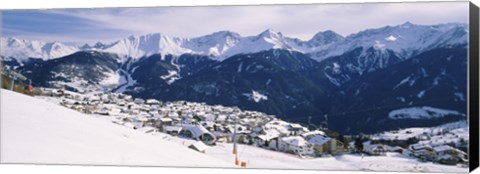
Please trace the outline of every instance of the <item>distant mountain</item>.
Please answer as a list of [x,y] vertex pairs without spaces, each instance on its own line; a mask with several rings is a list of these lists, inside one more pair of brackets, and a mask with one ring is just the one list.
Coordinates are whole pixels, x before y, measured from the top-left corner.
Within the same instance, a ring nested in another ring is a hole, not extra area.
[[223,61],[207,66],[192,75],[181,78],[170,85],[159,87],[161,83],[148,83],[143,85],[139,84],[145,90],[133,95],[147,98],[152,97],[171,101],[180,100],[184,100],[200,102],[206,102],[210,104],[220,104],[230,106],[237,106],[243,109],[257,110],[280,116],[302,114],[297,112],[313,112],[312,110],[318,111],[313,105],[312,101],[317,97],[324,95],[333,86],[329,84],[320,84],[307,77],[308,72],[312,71],[318,63],[302,53],[278,49],[249,54],[240,54],[229,58]]
[[51,43],[23,40],[12,38],[2,38],[2,57],[11,58],[22,60],[29,58],[40,58],[45,60],[62,57],[81,50],[94,50],[118,54],[121,59],[132,58],[136,59],[150,56],[155,54],[180,56],[186,54],[204,55],[220,61],[237,54],[258,52],[273,49],[282,49],[304,53],[318,61],[335,56],[339,56],[347,52],[360,48],[367,50],[372,47],[378,50],[392,50],[398,57],[407,58],[428,50],[449,45],[466,44],[468,33],[468,24],[453,23],[434,25],[418,25],[407,22],[401,25],[384,27],[375,29],[369,29],[344,37],[330,30],[317,33],[308,41],[288,37],[271,29],[266,30],[256,36],[242,36],[230,31],[220,31],[208,35],[192,38],[172,37],[159,33],[128,37],[109,44],[97,42],[94,46],[86,45],[80,47],[70,46],[57,42]]
[[[366,73],[361,76],[355,78],[343,85],[338,92],[331,96],[329,102],[324,102],[323,98],[318,99],[317,105],[325,105],[331,110],[325,114],[330,114],[329,120],[331,128],[343,132],[362,132],[367,133],[379,131],[387,129],[393,129],[417,126],[433,126],[452,121],[462,119],[466,119],[467,75],[467,49],[462,47],[457,48],[440,48],[422,53],[410,59],[397,63],[386,68]],[[423,119],[390,119],[388,116],[392,111],[405,108],[420,107],[425,107],[425,106],[456,111],[463,114],[455,114],[440,118],[432,117],[423,117]]]
[[117,72],[120,68],[120,64],[117,62],[118,58],[115,54],[105,53],[94,51],[87,51],[85,52],[78,52],[61,58],[49,60],[23,66],[17,69],[19,71],[30,79],[31,79],[34,86],[40,86],[67,89],[73,91],[81,92],[104,91],[108,91],[116,87],[121,80],[122,77]]
[[48,60],[65,56],[79,51],[78,47],[66,45],[62,43],[58,42],[52,42],[34,41],[19,39],[14,37],[6,38],[2,37],[0,41],[0,55],[2,55],[3,59],[9,61],[13,61],[22,64],[28,62],[29,58],[35,58],[44,60]]

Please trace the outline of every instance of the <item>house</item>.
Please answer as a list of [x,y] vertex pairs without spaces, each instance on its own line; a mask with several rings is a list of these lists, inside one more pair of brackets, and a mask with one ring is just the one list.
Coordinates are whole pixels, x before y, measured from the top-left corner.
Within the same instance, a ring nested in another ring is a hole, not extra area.
[[146,101],[140,98],[136,98],[134,101],[135,104],[144,104],[145,102]]
[[308,132],[308,129],[304,127],[299,124],[289,124],[288,126],[288,130],[289,130],[291,135],[300,135],[306,132]]
[[466,153],[460,150],[455,148],[448,145],[441,145],[443,146],[438,146],[433,148],[434,152],[435,152],[437,157],[436,161],[437,161],[440,163],[450,165],[455,165],[461,162],[469,161],[466,159],[468,158]]
[[207,144],[206,146],[202,141],[198,141],[188,146],[190,148],[199,152],[204,153],[205,153],[208,148]]
[[259,147],[269,147],[270,149],[277,150],[278,148],[278,139],[281,134],[280,132],[279,132],[275,129],[265,129],[263,130],[262,130],[258,133],[256,135],[252,135],[253,137],[253,144]]
[[162,117],[164,118],[160,118],[159,120],[162,126],[163,125],[169,126],[173,125],[172,122],[173,124],[173,120],[171,118],[167,117]]
[[320,156],[328,154],[336,155],[340,154],[344,152],[344,144],[340,141],[334,138],[331,138],[323,135],[317,134],[319,135],[309,136],[310,138],[307,139],[309,143],[313,145],[313,149],[316,156]]
[[160,103],[161,102],[155,99],[147,99],[145,102],[145,104],[152,105],[159,105]]
[[388,151],[390,152],[394,152],[402,154],[406,151],[404,148],[397,146],[393,146],[395,147],[388,147]]
[[387,146],[382,144],[373,144],[369,141],[363,143],[363,152],[364,152],[370,155],[379,156],[385,156],[387,151],[388,151]]
[[307,155],[311,155],[314,153],[313,150],[313,146],[304,139],[303,137],[299,136],[289,136],[291,137],[286,137],[280,138],[279,143],[279,150],[296,154],[302,156]]
[[182,136],[198,140],[203,142],[206,144],[214,144],[216,140],[216,137],[210,132],[202,126],[200,125],[182,125],[182,129],[180,133]]
[[413,144],[415,145],[410,145],[409,148],[412,152],[411,156],[417,157],[418,158],[424,161],[433,161],[436,159],[436,155],[432,147],[428,145],[420,144]]

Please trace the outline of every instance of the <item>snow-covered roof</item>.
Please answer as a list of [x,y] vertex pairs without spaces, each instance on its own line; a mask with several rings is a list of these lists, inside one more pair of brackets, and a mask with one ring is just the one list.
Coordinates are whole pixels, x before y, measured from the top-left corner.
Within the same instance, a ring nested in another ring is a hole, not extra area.
[[413,145],[412,145],[409,147],[413,150],[419,150],[429,148],[433,148],[429,145],[421,144],[415,144]]
[[193,148],[201,152],[207,150],[208,148],[207,144],[206,146],[202,141],[198,141],[188,146],[191,148]]
[[176,126],[165,126],[162,128],[166,131],[175,131],[180,132],[182,129],[182,127]]
[[154,99],[147,99],[145,103],[148,104],[159,104],[160,102],[158,100]]
[[192,133],[194,137],[198,137],[204,134],[212,134],[209,131],[202,126],[200,125],[182,125],[182,128],[188,130]]
[[313,131],[307,132],[302,134],[303,137],[306,137],[314,135],[325,135],[325,132],[319,130],[315,130]]
[[296,146],[305,146],[309,143],[302,137],[298,136],[289,136],[291,137],[287,137],[281,138],[282,141],[288,144]]
[[160,121],[165,122],[169,122],[174,121],[170,118],[168,117],[167,117],[160,118]]
[[322,145],[326,143],[332,139],[329,137],[328,137],[321,135],[316,135],[312,137],[308,140],[309,143],[318,145]]
[[435,150],[433,151],[440,152],[448,150],[452,150],[452,147],[447,145],[441,145],[443,146],[439,146],[432,148]]
[[280,133],[277,129],[267,129],[263,130],[264,132],[264,134],[256,136],[262,139],[267,141],[271,139],[279,137],[281,135],[281,131]]

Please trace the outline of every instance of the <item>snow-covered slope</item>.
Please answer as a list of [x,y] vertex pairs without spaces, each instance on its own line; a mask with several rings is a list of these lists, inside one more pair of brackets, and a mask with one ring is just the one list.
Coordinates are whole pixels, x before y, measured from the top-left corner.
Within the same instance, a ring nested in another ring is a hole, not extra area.
[[2,36],[0,44],[0,51],[2,56],[8,59],[13,58],[20,62],[26,61],[29,58],[39,58],[44,60],[48,60],[54,58],[62,57],[79,51],[79,48],[73,46],[69,46],[59,42],[47,42],[32,40],[27,40],[15,38],[16,37],[4,38]]
[[35,98],[1,89],[1,135],[2,139],[0,152],[2,163],[33,163],[56,164],[84,164],[107,165],[141,165],[164,166],[186,166],[209,167],[229,167],[231,164],[206,155],[157,137],[114,124],[106,120],[88,116],[52,103]]
[[391,111],[388,115],[389,119],[395,119],[393,120],[402,119],[435,119],[440,118],[451,115],[458,115],[465,116],[464,114],[457,111],[437,108],[426,106],[422,106],[424,107],[416,107],[404,108]]

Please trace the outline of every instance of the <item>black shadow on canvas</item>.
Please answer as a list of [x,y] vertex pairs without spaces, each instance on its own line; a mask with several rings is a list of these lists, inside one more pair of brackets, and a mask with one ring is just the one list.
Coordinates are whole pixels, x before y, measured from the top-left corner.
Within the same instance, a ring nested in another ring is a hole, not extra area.
[[469,99],[469,128],[470,142],[469,149],[470,171],[475,170],[479,165],[479,8],[474,4],[470,2],[469,19],[470,26],[469,51]]

